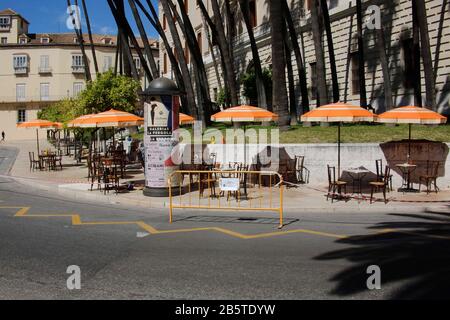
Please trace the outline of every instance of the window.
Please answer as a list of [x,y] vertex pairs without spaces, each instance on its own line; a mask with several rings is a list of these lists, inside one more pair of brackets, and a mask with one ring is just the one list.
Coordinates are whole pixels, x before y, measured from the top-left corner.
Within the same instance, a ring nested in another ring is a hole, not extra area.
[[141,70],[141,61],[139,57],[133,57],[133,59],[135,66],[138,72],[139,71]]
[[314,99],[317,95],[317,65],[315,62],[310,64],[311,76],[311,94],[313,97]]
[[48,38],[41,38],[41,43],[44,44],[48,44],[50,41],[50,39]]
[[167,74],[168,70],[167,58],[167,54],[165,53],[164,52],[163,59],[163,73],[166,74]]
[[83,91],[84,85],[82,82],[75,82],[73,86],[73,96],[75,97],[77,96]]
[[1,40],[1,44],[7,44],[7,37],[2,37]]
[[213,101],[216,102],[217,102],[218,98],[218,88],[213,88]]
[[352,85],[352,94],[359,94],[360,92],[360,84],[359,69],[360,67],[358,51],[357,52],[351,53],[351,65]]
[[28,56],[26,55],[15,55],[13,58],[13,66],[16,72],[26,72],[26,71],[28,67]]
[[112,67],[112,60],[113,60],[112,56],[105,56],[104,59],[103,71],[105,72],[111,69]]
[[19,38],[19,44],[27,44],[27,38],[23,37],[21,38]]
[[10,17],[0,17],[0,29],[9,29],[10,27],[11,21]]
[[17,112],[17,121],[18,123],[22,123],[26,121],[26,110],[24,109],[19,109]]
[[73,55],[72,58],[72,69],[74,73],[83,73],[84,71],[84,63],[83,56],[81,55]]
[[49,56],[47,55],[41,55],[40,57],[40,61],[39,72],[49,72],[51,71],[49,61]]
[[184,3],[186,13],[190,12],[189,11],[189,0],[185,0]]
[[21,102],[25,101],[26,93],[26,85],[24,84],[16,84],[16,100],[17,102]]
[[201,53],[203,53],[202,42],[203,38],[202,40],[202,32],[198,32],[197,35],[197,42]]
[[40,86],[40,95],[41,101],[48,101],[49,99],[49,90],[50,84],[48,83],[41,83]]
[[414,52],[414,43],[412,38],[402,41],[403,52],[404,70],[404,84],[405,88],[409,89],[414,88],[414,85],[416,77],[415,63]]
[[167,19],[165,14],[163,14],[163,29],[166,30],[167,26]]
[[252,27],[255,28],[257,25],[257,15],[256,6],[256,2],[255,0],[251,0],[250,2],[249,0],[249,6],[250,22]]

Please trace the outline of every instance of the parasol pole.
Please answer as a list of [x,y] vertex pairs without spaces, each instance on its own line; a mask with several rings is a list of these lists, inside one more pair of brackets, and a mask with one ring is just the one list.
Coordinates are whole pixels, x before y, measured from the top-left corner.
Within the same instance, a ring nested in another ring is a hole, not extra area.
[[408,158],[407,156],[408,163],[411,157],[411,141],[412,135],[411,133],[412,125],[410,122],[409,127],[409,132],[408,149]]
[[39,140],[39,134],[38,130],[40,129],[36,128],[36,135],[37,141],[36,139],[37,143],[37,149],[38,157],[40,153]]
[[341,155],[341,122],[338,122],[338,180],[340,177],[340,173]]

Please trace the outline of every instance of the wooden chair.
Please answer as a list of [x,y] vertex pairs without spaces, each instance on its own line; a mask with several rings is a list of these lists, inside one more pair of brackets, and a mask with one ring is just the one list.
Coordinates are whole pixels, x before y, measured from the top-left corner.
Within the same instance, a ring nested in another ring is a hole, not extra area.
[[434,193],[438,193],[439,189],[437,186],[437,182],[439,167],[440,164],[439,161],[433,161],[427,160],[427,163],[426,174],[420,175],[419,180],[419,193],[421,189],[422,182],[424,182],[427,188],[427,194],[431,193],[432,183],[434,186]]
[[203,197],[204,193],[205,190],[209,188],[210,190],[210,195],[213,197],[217,197],[216,192],[216,184],[217,180],[215,176],[215,174],[211,169],[211,172],[208,172],[199,174],[199,189],[200,187],[199,193],[199,197]]
[[[376,159],[376,168],[377,180],[378,182],[382,182],[384,181],[384,177],[385,175],[383,171],[383,161],[382,159],[378,159],[377,161]],[[392,184],[393,175],[391,174],[389,175],[388,191],[393,191],[393,182]]]
[[382,190],[384,199],[384,202],[387,203],[387,199],[386,194],[389,188],[389,185],[391,177],[390,170],[389,166],[386,166],[384,170],[384,176],[382,181],[378,181],[368,182],[371,187],[371,194],[370,203],[374,202],[373,201],[373,197],[374,191],[378,191]]
[[34,152],[29,152],[30,169],[31,170],[29,171],[34,170],[37,168],[41,169],[41,165],[39,160],[36,160],[34,156]]
[[309,183],[309,177],[310,173],[308,169],[304,166],[305,156],[295,156],[295,162],[296,178],[299,184],[300,183]]
[[336,167],[327,165],[328,171],[328,180],[329,186],[328,184],[327,202],[331,195],[332,201],[332,203],[334,199],[337,194],[341,199],[342,197],[342,189],[344,189],[344,194],[347,194],[347,182],[338,180],[336,178]]

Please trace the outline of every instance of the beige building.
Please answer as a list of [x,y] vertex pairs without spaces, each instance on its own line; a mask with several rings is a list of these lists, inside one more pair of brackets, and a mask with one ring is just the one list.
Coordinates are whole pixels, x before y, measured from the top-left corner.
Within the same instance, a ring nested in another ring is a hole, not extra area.
[[[400,106],[413,103],[412,73],[414,69],[412,54],[412,16],[410,0],[385,1],[381,0],[363,0],[364,8],[375,6],[371,8],[380,9],[381,24],[385,33],[395,103]],[[359,104],[358,55],[356,15],[356,0],[328,0],[329,5],[340,89],[341,101]],[[426,0],[432,56],[436,67],[436,82],[438,110],[445,114],[450,114],[450,14],[449,5],[440,0]],[[315,93],[315,53],[310,24],[310,0],[289,1],[299,36],[299,43],[302,48],[304,62],[307,72],[311,109],[316,106]],[[370,104],[379,111],[384,111],[384,92],[378,45],[375,39],[375,32],[367,24],[364,28],[364,35],[366,59],[365,65],[366,73],[367,96]],[[255,35],[263,67],[271,67],[271,47],[268,0],[250,0],[250,7]],[[211,95],[214,100],[217,96],[218,84],[199,8],[194,1],[188,1],[189,16],[196,31],[208,73]],[[235,62],[238,74],[237,79],[251,65],[252,57],[248,36],[243,21],[237,21],[235,28],[237,36],[234,41]],[[161,70],[166,77],[173,77],[170,65],[163,42],[160,41]],[[170,40],[170,32],[160,3],[159,8],[161,21]],[[374,11],[368,10],[365,14],[364,20],[374,17]],[[331,92],[331,77],[329,68],[327,68],[327,81]],[[324,44],[327,67],[329,61],[326,40]],[[425,99],[425,82],[422,69],[422,91]],[[204,0],[205,4],[211,12],[210,0]],[[297,76],[297,70],[293,56],[294,71]],[[241,96],[241,103],[249,102]],[[220,57],[216,48],[216,60]],[[295,94],[300,95],[299,89]]]
[[[82,91],[86,85],[84,63],[75,33],[63,33],[35,34],[29,33],[29,22],[19,14],[10,9],[0,11],[0,76],[0,130],[5,132],[7,140],[13,140],[30,139],[35,137],[35,130],[17,129],[16,125],[21,122],[36,119],[38,111],[52,103],[68,97],[74,97]],[[100,72],[105,72],[114,67],[116,54],[116,37],[107,35],[93,35],[93,40]],[[96,75],[88,36],[84,35],[90,70],[94,80]],[[143,88],[147,85],[138,55],[134,54],[135,63],[140,72]],[[159,54],[158,41],[150,40],[156,59]]]

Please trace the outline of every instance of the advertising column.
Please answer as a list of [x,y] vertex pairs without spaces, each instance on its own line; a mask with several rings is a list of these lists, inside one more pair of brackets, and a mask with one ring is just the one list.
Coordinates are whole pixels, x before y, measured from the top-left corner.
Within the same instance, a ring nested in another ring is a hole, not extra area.
[[[173,172],[179,169],[179,166],[174,163],[173,155],[173,151],[177,146],[178,142],[173,135],[174,131],[179,128],[179,93],[175,83],[168,79],[164,78],[160,78],[151,82],[148,89],[144,93],[144,108],[145,128],[144,135],[145,157],[145,185],[144,194],[148,196],[161,197],[168,196],[168,179]],[[172,179],[172,187],[177,187],[180,185],[176,175]]]

